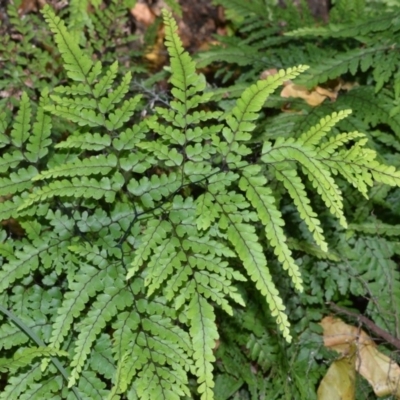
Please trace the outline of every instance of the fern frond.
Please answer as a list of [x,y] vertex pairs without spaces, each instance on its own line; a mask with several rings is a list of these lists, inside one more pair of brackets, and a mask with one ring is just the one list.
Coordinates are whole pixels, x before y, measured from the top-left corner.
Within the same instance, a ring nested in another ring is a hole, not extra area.
[[4,358],[0,358],[0,371],[3,373],[9,371],[14,373],[18,370],[26,367],[30,365],[35,358],[40,357],[48,357],[52,356],[63,357],[68,357],[69,355],[67,352],[49,347],[31,347],[27,348],[21,348],[14,354],[12,359]]
[[[130,71],[126,74],[125,74],[119,86],[112,91],[107,97],[102,97],[99,105],[99,109],[102,113],[106,113],[114,109],[115,105],[116,104],[120,103],[129,90],[129,85],[131,81],[132,77]],[[104,91],[100,92],[101,93]]]
[[91,345],[106,323],[120,311],[131,304],[133,300],[128,292],[124,291],[114,282],[115,286],[104,288],[104,293],[98,296],[91,309],[81,323],[81,329],[75,345],[75,355],[71,363],[72,369],[68,384],[68,387],[74,386],[80,376],[86,358],[91,349]]
[[17,147],[21,148],[24,143],[25,143],[29,136],[30,127],[32,112],[31,108],[30,101],[27,94],[24,91],[21,96],[20,107],[18,112],[14,120],[13,128],[10,135],[12,144]]
[[300,84],[304,84],[308,87],[313,87],[328,80],[337,78],[348,72],[355,76],[359,68],[364,72],[374,65],[374,57],[385,57],[384,55],[386,51],[391,51],[391,45],[381,46],[369,47],[361,49],[350,50],[345,53],[341,53],[332,58],[319,63],[318,65],[310,68],[309,71],[296,81]]
[[117,191],[121,188],[124,183],[124,177],[118,173],[111,178],[104,177],[99,181],[93,178],[82,177],[82,179],[74,178],[70,181],[66,180],[59,181],[55,181],[31,194],[25,202],[19,209],[21,210],[26,208],[35,203],[39,202],[58,196],[68,196],[98,199],[104,198],[106,201],[111,203],[114,199]]
[[325,253],[328,249],[328,246],[325,240],[320,222],[317,215],[312,208],[303,183],[302,182],[295,169],[284,169],[280,170],[276,169],[274,172],[277,179],[282,182],[292,199],[301,217],[304,221],[312,234],[315,241]]
[[199,78],[195,70],[195,64],[186,51],[184,51],[182,44],[177,35],[178,27],[170,12],[163,10],[163,16],[165,27],[165,36],[166,40],[165,43],[169,52],[171,65],[171,70],[172,74],[170,80],[173,85],[176,94],[180,93],[179,90],[185,93],[192,85],[196,91],[196,92],[204,89],[205,82]]
[[33,126],[32,132],[29,136],[29,140],[25,148],[30,152],[26,153],[26,157],[30,162],[34,163],[41,159],[48,154],[49,149],[47,148],[52,144],[52,140],[50,138],[52,125],[50,116],[46,115],[44,112],[44,107],[47,102],[47,90],[42,95],[37,113],[36,114],[36,120]]
[[44,108],[53,114],[76,123],[80,126],[99,127],[104,125],[104,117],[100,113],[96,113],[93,109],[77,108],[74,106],[48,105]]
[[[143,123],[139,123],[123,131],[117,138],[113,139],[112,143],[114,148],[119,151],[126,150],[130,150],[136,147],[137,144],[144,140],[147,130],[147,125]],[[151,157],[150,154],[146,156]]]
[[[171,319],[162,314],[169,309],[164,303],[159,303],[157,298],[153,303],[143,299],[136,303],[132,310],[122,313],[120,318],[113,324],[115,330],[114,337],[114,351],[119,360],[124,360],[118,365],[121,372],[120,390],[133,380],[133,388],[140,398],[147,399],[162,397],[177,399],[184,395],[189,395],[187,375],[187,370],[192,366],[192,361],[188,358],[192,351],[192,346],[188,334],[179,327],[173,324]],[[135,281],[135,294],[141,288],[140,279]]]
[[55,148],[71,148],[87,150],[100,151],[110,146],[111,142],[111,139],[110,135],[102,135],[98,133],[87,133],[89,132],[77,135],[73,135],[69,136],[66,140],[56,144]]
[[11,260],[7,263],[3,264],[2,269],[0,272],[0,293],[4,292],[15,280],[23,277],[35,271],[39,266],[39,255],[49,248],[50,244],[45,242],[45,236],[41,240],[36,242],[35,246],[31,245],[25,245],[23,250],[17,251],[16,254],[18,258]]
[[37,175],[33,178],[34,181],[51,178],[66,177],[72,177],[78,175],[86,176],[95,174],[106,175],[117,165],[117,157],[112,154],[105,156],[101,154],[80,160],[78,159],[71,163],[67,163],[41,173]]
[[7,400],[15,398],[15,399],[20,398],[21,394],[25,392],[30,386],[40,379],[41,376],[40,365],[36,364],[27,371],[22,372],[16,375],[11,375],[5,387],[0,394],[0,400]]
[[19,169],[18,172],[12,172],[9,176],[9,178],[0,178],[0,196],[5,196],[20,192],[26,190],[32,186],[31,180],[37,173],[37,169],[30,165],[27,169],[23,168]]
[[55,40],[57,44],[64,61],[64,67],[66,70],[69,78],[78,82],[86,82],[88,74],[93,65],[92,61],[87,55],[82,52],[77,43],[67,30],[63,21],[55,15],[50,6],[45,6],[42,11],[44,17],[55,36]]
[[92,371],[88,370],[84,370],[86,371],[82,371],[82,374],[80,378],[78,388],[83,398],[93,399],[97,398],[106,399],[109,392],[110,391],[106,389],[106,385],[99,376]]
[[[300,163],[303,171],[309,178],[312,184],[322,198],[329,209],[339,220],[342,226],[346,227],[347,223],[343,213],[343,202],[342,195],[337,185],[333,179],[330,172],[318,159],[317,154],[313,149],[300,145],[292,139],[287,141],[278,139],[273,147],[268,142],[264,143],[262,160],[267,163],[278,163],[287,160],[294,160]],[[278,150],[275,153],[274,149]]]
[[190,334],[192,339],[194,352],[193,356],[195,363],[195,372],[197,377],[198,387],[198,391],[201,396],[201,400],[210,400],[214,399],[213,389],[214,385],[213,374],[212,375],[213,368],[212,364],[215,360],[213,349],[219,337],[215,321],[215,315],[212,307],[204,297],[196,293],[192,298],[187,310],[187,315],[191,322]]
[[374,222],[368,222],[360,224],[349,224],[349,230],[357,231],[369,235],[377,234],[381,236],[400,236],[400,225],[391,225],[378,220]]
[[16,150],[11,153],[5,153],[0,159],[0,173],[4,173],[10,169],[15,169],[15,168],[24,158],[23,154],[20,150]]
[[127,187],[130,193],[140,198],[144,206],[148,208],[153,208],[155,205],[154,201],[159,201],[163,198],[167,197],[171,194],[176,192],[182,185],[182,181],[180,176],[172,172],[168,175],[164,174],[160,176],[153,175],[150,181],[147,177],[143,177],[139,182],[133,179],[129,183]]
[[[108,118],[105,122],[105,127],[110,131],[116,130],[122,127],[124,123],[128,121],[131,117],[137,106],[142,96],[138,95],[124,101],[115,112],[109,113]],[[117,97],[111,99],[112,102],[117,101]],[[112,110],[111,103],[107,108]]]
[[253,174],[255,171],[250,172],[250,168],[246,172],[241,178],[239,182],[239,187],[246,192],[246,196],[257,211],[259,217],[265,228],[266,235],[278,259],[282,264],[284,269],[288,271],[297,290],[303,291],[302,281],[299,269],[295,263],[290,250],[286,243],[286,237],[282,228],[285,224],[283,220],[281,212],[277,208],[275,204],[275,200],[270,189],[266,185],[266,179],[262,176],[258,175],[259,171],[256,171],[257,175]]
[[319,123],[311,128],[308,132],[303,133],[299,138],[298,141],[304,145],[309,146],[313,146],[318,145],[322,138],[326,136],[337,123],[351,114],[351,110],[341,110],[343,111],[336,112],[331,115],[321,119]]
[[53,324],[51,338],[49,344],[52,348],[59,349],[65,337],[68,333],[72,324],[74,318],[78,317],[85,307],[90,298],[96,295],[96,293],[101,292],[104,288],[104,283],[107,277],[106,272],[100,272],[95,268],[85,264],[84,273],[78,273],[73,281],[69,285],[69,289],[70,291],[65,294],[63,302],[61,306],[58,310],[58,314]]
[[[93,94],[94,98],[102,98],[112,86],[117,76],[118,68],[118,63],[116,60],[107,70],[103,77],[96,83],[93,89]],[[102,68],[101,63],[97,63],[99,70],[97,76],[101,73]],[[70,92],[65,92],[64,89],[57,88],[57,91],[64,92],[64,93],[73,94]],[[112,102],[108,101],[105,105],[107,108],[107,103],[111,104]],[[81,93],[74,93],[77,94],[83,94]],[[65,89],[68,90],[68,88]]]
[[171,225],[166,221],[150,220],[147,225],[145,230],[143,233],[141,242],[140,246],[135,253],[135,258],[131,265],[127,275],[127,280],[134,276],[141,266],[148,258],[152,251],[157,246],[164,240],[166,236],[172,229]]
[[228,238],[234,247],[244,266],[251,279],[255,282],[256,286],[265,297],[271,311],[272,316],[276,318],[277,323],[285,339],[289,342],[291,341],[288,318],[284,312],[285,308],[277,290],[272,280],[262,248],[257,239],[254,228],[250,225],[246,224],[232,224],[228,229]]
[[303,72],[308,69],[308,66],[300,66],[286,70],[280,70],[277,74],[270,76],[265,80],[261,80],[244,91],[241,96],[237,101],[235,106],[226,118],[226,121],[229,128],[224,128],[222,133],[229,144],[234,141],[246,141],[250,139],[250,134],[245,132],[250,132],[254,130],[255,126],[254,120],[258,119],[258,113],[261,109],[269,95],[279,86],[285,81],[289,79],[293,79]]
[[355,38],[375,32],[386,31],[391,28],[394,21],[394,17],[392,13],[382,13],[381,15],[371,18],[358,20],[358,21],[351,24],[330,24],[325,27],[311,27],[296,29],[296,30],[284,33],[287,36],[297,37],[308,36],[316,36],[340,38]]

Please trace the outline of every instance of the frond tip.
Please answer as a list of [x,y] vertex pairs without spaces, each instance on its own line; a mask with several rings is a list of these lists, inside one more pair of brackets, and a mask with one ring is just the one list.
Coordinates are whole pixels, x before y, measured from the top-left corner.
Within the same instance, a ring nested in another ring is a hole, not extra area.
[[49,5],[47,5],[43,8],[42,12],[51,30],[55,35],[55,39],[64,61],[64,68],[66,69],[68,77],[73,80],[80,82],[86,82],[87,76],[93,65],[92,61],[87,55],[83,53],[74,39],[68,32],[63,21],[58,17],[54,13]]

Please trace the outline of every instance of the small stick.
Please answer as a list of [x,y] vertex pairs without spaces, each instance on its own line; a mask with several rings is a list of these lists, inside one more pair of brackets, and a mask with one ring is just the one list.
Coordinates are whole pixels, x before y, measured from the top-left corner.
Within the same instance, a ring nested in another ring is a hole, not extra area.
[[339,313],[344,314],[350,317],[358,319],[362,323],[367,327],[375,334],[389,343],[398,350],[400,350],[400,340],[392,335],[388,332],[382,329],[369,319],[363,315],[355,313],[351,311],[341,307],[332,302],[328,302],[329,306],[335,311]]

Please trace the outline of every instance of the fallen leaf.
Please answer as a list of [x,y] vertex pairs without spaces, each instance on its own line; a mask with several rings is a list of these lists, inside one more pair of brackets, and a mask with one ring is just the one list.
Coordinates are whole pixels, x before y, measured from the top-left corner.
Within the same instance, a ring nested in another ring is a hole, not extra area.
[[318,400],[355,400],[355,381],[356,377],[355,368],[355,352],[352,356],[343,358],[335,361],[332,363],[320,384],[317,392]]
[[400,367],[392,360],[378,350],[374,341],[362,330],[356,327],[347,324],[339,318],[329,316],[324,318],[321,322],[324,332],[324,345],[329,348],[338,352],[343,356],[352,356],[356,354],[354,370],[364,377],[371,385],[376,395],[380,397],[392,395],[400,399]]
[[131,13],[137,22],[141,23],[142,24],[146,27],[150,26],[155,20],[156,16],[155,15],[147,4],[141,2],[137,2],[133,8],[131,9]]
[[308,90],[305,86],[297,85],[290,81],[287,81],[285,86],[281,92],[281,97],[286,98],[292,97],[295,98],[301,98],[305,100],[308,104],[314,107],[319,105],[328,98],[332,101],[335,101],[337,97],[337,93],[335,93],[321,87],[317,87],[313,90]]

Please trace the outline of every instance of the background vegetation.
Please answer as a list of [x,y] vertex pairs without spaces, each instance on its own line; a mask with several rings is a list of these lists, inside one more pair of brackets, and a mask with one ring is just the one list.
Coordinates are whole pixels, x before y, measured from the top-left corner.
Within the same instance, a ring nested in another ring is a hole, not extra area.
[[[21,12],[23,2],[13,1],[1,10],[0,67],[0,233],[1,387],[0,399],[119,399],[314,399],[328,368],[339,355],[323,346],[322,318],[342,311],[344,320],[369,332],[375,339],[381,353],[399,364],[400,311],[399,226],[400,206],[399,173],[385,164],[399,168],[400,130],[400,32],[399,7],[396,1],[332,1],[327,22],[314,18],[306,2],[286,2],[284,7],[271,0],[215,0],[225,12],[224,34],[216,35],[208,51],[183,52],[175,23],[168,14],[159,14],[144,33],[129,12],[135,1],[52,1],[46,11]],[[375,399],[378,395],[360,374],[354,375],[353,399]],[[381,396],[388,399],[399,396],[398,375],[393,375]],[[305,158],[284,150],[285,145],[305,151]],[[180,25],[178,2],[168,1]],[[360,346],[351,353],[360,356]]]

